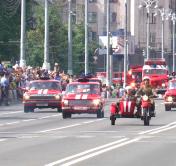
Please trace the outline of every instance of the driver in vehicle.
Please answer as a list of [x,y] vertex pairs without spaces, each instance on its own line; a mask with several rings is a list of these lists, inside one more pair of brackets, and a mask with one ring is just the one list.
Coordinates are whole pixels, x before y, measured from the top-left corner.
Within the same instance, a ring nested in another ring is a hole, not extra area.
[[[146,95],[150,98],[151,106],[151,116],[154,117],[155,117],[155,105],[154,98],[153,100],[154,94],[153,89],[150,83],[150,78],[146,76],[143,78],[143,82],[142,85],[138,91],[137,90],[136,96],[141,96]],[[139,115],[140,115],[141,111],[141,102],[140,100],[137,104],[137,110],[136,114]]]

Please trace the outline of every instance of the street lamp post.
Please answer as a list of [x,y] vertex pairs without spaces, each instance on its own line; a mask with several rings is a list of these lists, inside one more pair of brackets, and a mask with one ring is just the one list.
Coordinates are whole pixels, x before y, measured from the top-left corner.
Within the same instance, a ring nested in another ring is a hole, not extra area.
[[71,2],[71,0],[68,0],[68,72],[67,70],[68,74],[72,75],[73,74],[72,65],[72,9],[71,5],[72,7]]
[[156,11],[155,15],[157,15],[157,11],[159,11],[161,17],[162,25],[162,34],[161,35],[162,39],[161,37],[162,41],[162,53],[161,51],[162,55],[162,58],[164,58],[164,23],[165,19],[169,19],[168,18],[171,13],[165,9],[164,8],[160,9],[158,8]]
[[109,17],[110,11],[110,4],[109,0],[107,0],[107,49],[106,64],[106,85],[109,86],[110,84],[110,59],[109,54],[110,50],[109,52],[110,48],[110,32],[109,34],[110,30],[110,19],[109,21],[110,15]]
[[151,9],[153,5],[155,9],[156,7],[157,9],[158,1],[159,0],[142,0],[141,5],[140,3],[139,8],[144,7],[147,9],[147,59],[149,59],[149,53],[150,41],[149,43],[150,39],[150,7]]
[[89,66],[88,63],[89,65],[88,56],[88,15],[87,17],[88,13],[88,2],[89,1],[85,0],[85,73],[86,75],[89,71]]
[[50,70],[49,55],[49,22],[48,7],[49,3],[48,0],[45,0],[45,32],[44,47],[44,59],[43,68],[46,69]]
[[176,14],[174,13],[172,13],[171,18],[173,25],[173,73],[175,70],[175,26],[176,18]]
[[25,22],[26,16],[26,0],[21,0],[21,32],[20,47],[20,67],[24,67],[26,66],[25,55],[25,31],[26,27],[25,29],[26,25],[25,23],[26,21]]
[[128,52],[128,41],[127,37],[128,39],[127,34],[127,20],[128,22],[127,17],[127,0],[125,0],[125,24],[124,39],[125,43],[124,52],[124,82],[123,87],[125,88],[126,87],[127,77],[126,78],[127,72],[127,58],[128,54],[127,56]]

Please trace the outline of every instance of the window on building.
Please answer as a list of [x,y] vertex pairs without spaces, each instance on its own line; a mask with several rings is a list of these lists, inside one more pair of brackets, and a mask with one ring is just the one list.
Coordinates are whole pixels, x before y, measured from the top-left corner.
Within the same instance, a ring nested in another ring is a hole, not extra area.
[[89,3],[96,3],[98,1],[96,0],[89,0]]
[[119,1],[117,0],[110,0],[111,3],[117,3]]
[[91,40],[96,41],[97,39],[97,32],[89,31],[88,37],[89,35],[89,40]]
[[88,15],[88,22],[91,23],[96,23],[97,21],[97,13],[95,12],[89,12]]
[[151,32],[150,35],[150,42],[152,45],[153,47],[156,41],[156,33]]
[[156,24],[156,18],[155,13],[152,13],[150,17],[150,24]]
[[116,12],[112,12],[111,14],[110,21],[112,23],[116,23],[117,19],[117,13]]

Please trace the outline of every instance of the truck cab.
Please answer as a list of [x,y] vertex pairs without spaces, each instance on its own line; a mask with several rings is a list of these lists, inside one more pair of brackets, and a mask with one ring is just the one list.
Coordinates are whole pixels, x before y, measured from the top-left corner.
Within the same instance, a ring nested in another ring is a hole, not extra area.
[[144,65],[142,69],[142,77],[148,76],[150,78],[150,82],[152,86],[157,94],[164,94],[167,88],[169,79],[168,71],[168,67],[167,67],[165,59],[157,58],[153,58],[155,59],[149,59],[145,60]]

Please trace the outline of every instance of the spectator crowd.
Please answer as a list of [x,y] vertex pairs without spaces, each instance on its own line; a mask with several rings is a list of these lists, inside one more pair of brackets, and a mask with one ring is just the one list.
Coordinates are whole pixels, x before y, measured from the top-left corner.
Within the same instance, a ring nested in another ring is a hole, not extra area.
[[42,77],[48,77],[51,79],[53,79],[61,81],[62,85],[62,87],[64,90],[68,82],[72,81],[74,77],[64,73],[63,71],[59,71],[56,67],[53,71],[48,71],[47,69],[43,69],[40,67],[34,67],[28,66],[24,68],[19,67],[18,63],[13,66],[11,65],[4,65],[0,60],[0,105],[9,105],[9,103],[14,102],[18,102],[22,100],[23,92],[23,90],[22,89],[26,87],[29,83],[30,81],[39,79]]

